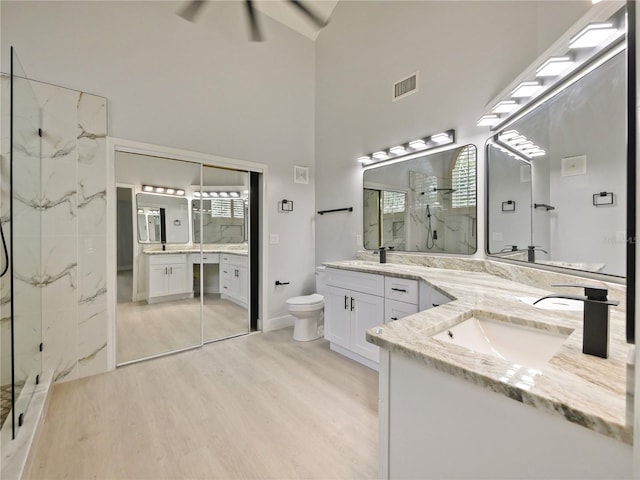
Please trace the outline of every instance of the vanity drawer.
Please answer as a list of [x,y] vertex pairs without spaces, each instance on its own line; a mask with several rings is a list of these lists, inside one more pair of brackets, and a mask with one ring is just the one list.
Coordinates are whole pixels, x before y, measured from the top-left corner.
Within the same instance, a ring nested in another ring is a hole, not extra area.
[[154,254],[149,256],[149,261],[150,265],[164,265],[171,264],[186,263],[186,254]]
[[190,260],[192,264],[197,264],[201,262],[207,264],[215,264],[220,263],[220,254],[214,253],[206,253],[202,254],[198,253],[191,253],[190,256]]
[[419,288],[417,280],[406,279],[393,277],[385,277],[385,298],[416,305],[418,304],[418,294]]
[[384,277],[380,275],[343,270],[328,267],[325,271],[325,281],[327,285],[343,288],[359,292],[366,293],[382,297],[384,294]]
[[385,324],[400,319],[418,312],[418,305],[387,299],[385,301],[385,311],[384,322]]
[[226,263],[230,265],[241,266],[248,266],[248,260],[247,256],[243,255],[225,254],[221,254],[221,263]]

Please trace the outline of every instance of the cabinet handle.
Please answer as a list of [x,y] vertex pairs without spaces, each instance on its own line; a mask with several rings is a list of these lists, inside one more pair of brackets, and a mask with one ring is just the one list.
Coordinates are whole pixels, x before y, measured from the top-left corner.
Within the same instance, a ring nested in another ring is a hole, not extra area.
[[168,275],[168,267],[165,267],[165,275]]
[[348,296],[345,295],[344,298],[344,309],[346,310],[348,307]]
[[392,287],[391,290],[394,291],[400,292],[407,293],[407,290],[405,289],[403,289]]
[[433,308],[434,307],[437,307],[441,305],[442,304],[438,304],[432,303]]
[[354,299],[355,298],[351,297],[351,306],[350,310],[353,311],[354,309]]
[[398,320],[398,317],[391,317],[391,320],[394,321]]
[[170,273],[172,276],[172,267],[170,267],[169,275]]

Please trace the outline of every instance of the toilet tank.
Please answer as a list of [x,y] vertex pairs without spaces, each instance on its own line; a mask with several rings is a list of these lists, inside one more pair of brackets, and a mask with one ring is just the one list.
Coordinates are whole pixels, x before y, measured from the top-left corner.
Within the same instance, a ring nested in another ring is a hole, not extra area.
[[315,274],[316,278],[316,293],[324,296],[326,291],[326,287],[325,272],[326,266],[317,266]]

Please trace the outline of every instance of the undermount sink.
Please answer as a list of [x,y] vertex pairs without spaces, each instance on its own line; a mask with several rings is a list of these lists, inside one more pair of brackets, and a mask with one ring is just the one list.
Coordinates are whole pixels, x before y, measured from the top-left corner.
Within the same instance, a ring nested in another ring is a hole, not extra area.
[[562,334],[552,333],[542,330],[483,318],[479,318],[475,316],[431,337],[435,339],[454,344],[476,352],[481,353],[540,370],[543,370],[547,363],[563,344],[569,334]]
[[577,300],[561,298],[545,298],[537,303],[534,303],[541,297],[518,297],[519,300],[536,308],[548,310],[574,311],[578,311],[582,312],[584,307],[584,302]]

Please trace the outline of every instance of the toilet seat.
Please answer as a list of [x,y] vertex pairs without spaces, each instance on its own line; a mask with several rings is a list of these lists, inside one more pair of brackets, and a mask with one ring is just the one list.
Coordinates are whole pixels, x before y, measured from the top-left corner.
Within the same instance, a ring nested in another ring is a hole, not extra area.
[[317,310],[321,309],[324,305],[324,296],[317,294],[311,294],[311,295],[292,297],[286,301],[289,311],[306,312]]

